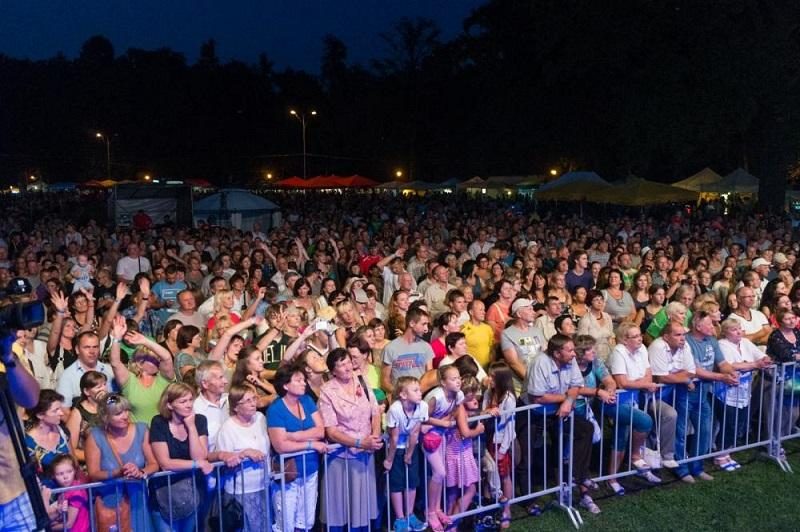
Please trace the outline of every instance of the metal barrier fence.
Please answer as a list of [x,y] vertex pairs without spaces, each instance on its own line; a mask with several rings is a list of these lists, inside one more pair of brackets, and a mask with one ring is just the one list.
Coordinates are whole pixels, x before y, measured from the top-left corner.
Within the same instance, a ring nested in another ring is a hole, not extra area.
[[[500,417],[481,415],[469,418],[469,424],[485,423],[486,433],[463,444],[462,452],[469,452],[479,467],[475,486],[465,485],[467,460],[456,459],[458,485],[448,487],[443,481],[441,508],[453,521],[505,509],[507,505],[532,502],[547,495],[554,498],[553,506],[563,510],[577,529],[584,521],[573,504],[573,490],[602,481],[614,481],[642,473],[633,457],[638,455],[652,466],[673,458],[680,474],[699,471],[703,460],[757,448],[766,448],[766,456],[787,472],[791,471],[781,444],[800,437],[800,430],[796,425],[800,412],[800,363],[790,363],[740,373],[738,386],[694,380],[692,391],[684,385],[657,385],[654,392],[617,391],[616,404],[578,405],[569,416],[557,417],[556,406],[526,405],[501,413]],[[134,521],[153,518],[156,530],[233,530],[230,520],[234,500],[241,505],[242,530],[278,530],[311,529],[319,520],[325,531],[393,529],[393,517],[389,473],[372,453],[356,453],[339,445],[331,445],[323,458],[313,451],[267,455],[263,463],[245,462],[232,471],[219,462],[210,476],[198,475],[200,482],[190,482],[192,510],[188,516],[173,514],[173,505],[187,496],[186,486],[180,486],[183,472],[160,472],[138,481],[116,479],[51,490],[54,496],[77,490],[87,490],[91,531],[99,530],[95,516],[96,497],[141,495],[141,506],[129,507]],[[417,507],[426,513],[431,506],[427,487],[430,467],[419,448]],[[508,430],[516,434],[509,449],[510,468],[500,475],[499,449]],[[268,471],[260,491],[245,493],[246,475],[257,470]],[[584,438],[587,422],[592,425],[591,471],[576,471],[586,459]],[[153,488],[165,483],[168,516],[154,507]],[[123,504],[114,504],[117,530],[131,529],[123,521]],[[406,463],[404,475],[406,491],[413,475]],[[634,441],[644,441],[649,450],[635,452]],[[225,482],[233,483],[234,497],[225,492]],[[436,452],[447,453],[445,438]],[[504,493],[504,482],[510,482],[512,493]],[[407,518],[416,509],[405,508]],[[573,478],[582,473],[588,478]]]

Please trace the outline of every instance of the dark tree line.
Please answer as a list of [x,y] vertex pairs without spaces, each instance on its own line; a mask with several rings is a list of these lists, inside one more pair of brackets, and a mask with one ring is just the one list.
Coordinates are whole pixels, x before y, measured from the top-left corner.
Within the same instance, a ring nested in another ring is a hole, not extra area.
[[320,112],[308,124],[309,173],[362,174],[384,180],[401,167],[409,178],[435,180],[476,175],[544,173],[548,168],[591,168],[610,178],[632,174],[664,181],[682,178],[708,165],[723,173],[742,165],[761,178],[768,196],[781,190],[798,154],[798,76],[800,3],[786,0],[678,0],[533,0],[514,2],[495,0],[476,10],[463,22],[464,33],[445,42],[432,20],[403,19],[375,40],[374,60],[366,66],[350,63],[345,43],[333,36],[325,37],[319,76],[292,69],[276,70],[266,53],[254,64],[219,61],[213,40],[202,44],[199,61],[190,65],[182,55],[168,49],[115,51],[111,42],[99,35],[87,40],[76,60],[59,57],[35,62],[0,56],[0,172],[8,183],[34,171],[49,180],[79,180],[105,177],[105,146],[92,135],[99,130],[110,135],[114,178],[133,178],[145,171],[164,176],[206,178],[219,183],[256,181],[268,170],[278,177],[302,173],[300,125],[288,115],[288,108]]

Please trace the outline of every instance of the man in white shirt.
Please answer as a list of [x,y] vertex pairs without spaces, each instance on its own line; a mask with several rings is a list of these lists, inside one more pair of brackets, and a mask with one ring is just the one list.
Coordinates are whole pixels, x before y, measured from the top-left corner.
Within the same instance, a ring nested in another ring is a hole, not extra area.
[[[686,328],[680,323],[672,321],[665,325],[661,336],[652,342],[648,349],[648,356],[653,377],[657,383],[667,386],[661,390],[661,398],[656,405],[660,412],[662,429],[660,432],[662,456],[662,463],[665,467],[672,468],[678,467],[674,457],[677,416],[677,410],[667,403],[673,395],[669,386],[693,387],[692,380],[694,376],[695,366],[691,349],[685,342]],[[671,430],[664,427],[665,422],[671,425]],[[652,409],[655,415],[658,410]]]
[[738,308],[728,317],[737,320],[741,325],[746,338],[757,345],[766,345],[768,339],[772,329],[766,316],[760,311],[755,308],[755,302],[756,296],[755,292],[752,288],[743,286],[737,289],[736,293],[738,302]]
[[105,374],[107,378],[106,387],[109,392],[113,391],[114,376],[111,366],[98,361],[100,349],[100,340],[94,332],[89,331],[79,334],[74,341],[76,348],[77,360],[66,368],[58,380],[57,392],[64,397],[63,406],[66,417],[74,399],[81,396],[80,381],[81,377],[88,371],[93,370]]
[[216,448],[217,435],[223,423],[230,417],[228,405],[228,394],[224,391],[228,382],[222,364],[218,361],[206,360],[201,363],[197,367],[195,376],[199,391],[198,395],[193,404],[193,409],[196,414],[201,414],[207,418],[209,452],[213,452]]
[[482,229],[478,233],[478,237],[476,241],[471,244],[468,249],[468,252],[474,261],[480,253],[487,253],[493,248],[493,243],[486,239],[488,234],[486,230]]
[[430,283],[424,293],[424,298],[428,307],[429,312],[434,320],[440,315],[449,310],[446,300],[448,292],[456,287],[448,282],[449,272],[447,266],[439,265],[434,268],[433,274],[434,282]]
[[151,266],[149,260],[145,257],[141,256],[140,250],[138,245],[134,243],[129,243],[127,247],[127,256],[123,257],[117,262],[116,273],[118,279],[123,280],[127,283],[130,284],[139,272],[151,272]]
[[542,315],[535,319],[534,325],[542,331],[546,340],[548,340],[556,334],[555,321],[561,314],[562,308],[561,303],[557,297],[553,296],[548,296],[546,302],[545,314]]

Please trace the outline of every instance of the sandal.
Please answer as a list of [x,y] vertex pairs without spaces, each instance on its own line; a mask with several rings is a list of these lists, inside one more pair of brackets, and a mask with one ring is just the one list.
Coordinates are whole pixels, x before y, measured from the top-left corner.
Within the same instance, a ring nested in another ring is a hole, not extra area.
[[601,510],[593,500],[587,493],[580,499],[579,506],[585,509],[594,515],[601,513]]
[[502,517],[500,521],[500,528],[502,529],[506,529],[510,528],[511,518],[509,517]]
[[442,524],[439,520],[437,514],[434,512],[428,512],[428,524],[433,532],[444,532],[444,528]]
[[534,503],[527,507],[527,512],[528,516],[536,517],[541,515],[543,511],[541,507],[538,505]]
[[591,479],[587,478],[581,482],[581,485],[585,488],[589,490],[596,490],[600,487],[599,486],[596,482]]
[[721,469],[727,472],[732,472],[736,470],[737,468],[737,464],[733,461],[731,460],[722,464],[718,464],[720,468]]
[[640,458],[632,462],[632,464],[639,472],[648,471],[651,469],[650,467],[644,459]]
[[607,484],[611,489],[614,493],[615,495],[619,496],[623,496],[625,493],[625,488],[615,480],[610,480]]

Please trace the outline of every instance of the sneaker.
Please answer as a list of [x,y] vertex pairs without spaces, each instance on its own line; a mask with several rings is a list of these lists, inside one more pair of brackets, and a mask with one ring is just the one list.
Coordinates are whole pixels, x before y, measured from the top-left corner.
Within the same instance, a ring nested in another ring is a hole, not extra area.
[[662,462],[662,467],[669,469],[675,469],[679,467],[679,466],[678,462],[673,459],[663,459]]
[[595,515],[601,513],[601,510],[593,500],[588,494],[581,497],[579,504],[580,507],[585,509],[591,513]]
[[409,530],[408,521],[403,518],[396,518],[394,522],[393,528],[394,532],[408,532]]
[[662,482],[661,479],[650,471],[643,471],[639,473],[640,476],[649,482],[653,484],[659,484]]
[[701,473],[697,475],[699,479],[706,481],[710,481],[715,480],[713,476],[705,472],[701,472]]
[[696,481],[692,475],[688,474],[681,477],[680,480],[685,483],[690,484],[694,484],[697,482]]
[[421,532],[427,529],[427,523],[423,522],[416,517],[413,513],[408,519],[408,530],[412,532]]
[[615,495],[619,496],[623,496],[625,493],[625,491],[624,487],[615,480],[609,480],[607,484],[608,484],[609,488],[613,491]]

